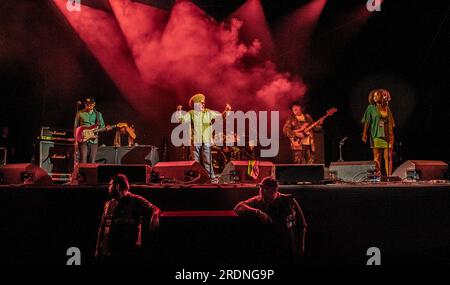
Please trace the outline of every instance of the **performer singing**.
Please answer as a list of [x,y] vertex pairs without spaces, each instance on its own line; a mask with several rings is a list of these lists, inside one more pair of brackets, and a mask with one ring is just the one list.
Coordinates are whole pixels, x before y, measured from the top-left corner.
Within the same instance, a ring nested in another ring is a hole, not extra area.
[[361,122],[365,126],[363,127],[362,142],[367,143],[368,132],[370,132],[370,144],[373,152],[374,160],[376,164],[376,171],[378,175],[381,175],[381,166],[382,154],[384,157],[386,174],[391,176],[392,170],[392,154],[394,139],[394,130],[395,124],[394,119],[388,104],[391,98],[389,91],[382,89],[371,90],[368,98],[369,104],[364,114]]
[[[283,134],[288,137],[291,141],[291,145],[292,157],[293,163],[300,164],[310,164],[314,163],[314,156],[315,148],[313,132],[307,133],[299,132],[301,133],[296,133],[295,130],[299,130],[306,124],[310,125],[314,123],[313,119],[310,115],[303,112],[301,104],[297,101],[296,101],[291,104],[290,109],[292,113],[290,117],[286,121],[283,127]],[[318,125],[314,129],[320,129],[323,121],[320,121]]]
[[183,115],[182,112],[182,107],[180,104],[177,108],[178,119],[180,123],[185,123],[190,122],[191,133],[193,139],[191,145],[191,157],[200,163],[200,156],[203,163],[203,165],[207,171],[213,183],[217,181],[213,169],[211,161],[211,147],[213,144],[213,132],[212,123],[214,119],[217,119],[225,115],[227,111],[231,110],[231,106],[227,104],[224,113],[221,113],[210,110],[205,107],[206,98],[205,95],[199,93],[191,97],[189,101],[189,105],[192,109]]
[[[111,126],[105,126],[105,124],[102,113],[95,109],[96,104],[94,98],[87,98],[84,102],[85,108],[78,112],[77,112],[74,125],[74,130],[81,126],[90,126],[97,125],[101,128],[111,129]],[[80,163],[95,163],[98,146],[98,137],[78,144],[78,148],[80,153]]]

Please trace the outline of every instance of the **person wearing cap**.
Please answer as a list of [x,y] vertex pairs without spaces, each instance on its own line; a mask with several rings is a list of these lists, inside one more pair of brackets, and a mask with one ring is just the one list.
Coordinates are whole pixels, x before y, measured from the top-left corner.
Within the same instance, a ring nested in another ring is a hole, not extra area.
[[307,224],[300,205],[292,195],[280,193],[277,180],[271,177],[265,177],[259,185],[259,195],[238,203],[234,209],[235,213],[240,216],[249,216],[256,217],[262,223],[266,225],[270,225],[273,230],[277,231],[276,237],[284,237],[284,240],[279,240],[280,251],[285,250],[290,258],[296,259],[304,254],[304,244]]
[[183,107],[180,105],[177,106],[177,115],[180,123],[190,123],[189,126],[191,130],[191,158],[199,162],[203,160],[203,165],[212,181],[215,182],[216,180],[211,161],[211,148],[214,138],[212,125],[214,120],[225,116],[227,112],[231,110],[231,106],[227,104],[225,110],[222,114],[218,112],[205,108],[206,98],[204,94],[198,93],[191,97],[189,101],[189,105],[192,109],[187,112],[182,112]]
[[[290,144],[292,156],[292,162],[296,164],[310,164],[314,163],[314,154],[315,150],[314,135],[312,131],[308,134],[302,133],[296,134],[295,131],[300,129],[305,125],[310,125],[314,123],[314,121],[311,115],[304,112],[301,103],[298,101],[294,101],[290,107],[291,115],[285,122],[283,126],[283,134],[290,139],[291,144]],[[322,121],[320,121],[318,125],[313,130],[321,130]]]
[[[86,98],[84,101],[85,108],[77,112],[74,125],[74,130],[81,126],[89,126],[98,125],[99,129],[105,128],[111,129],[108,125],[106,128],[105,124],[102,113],[95,109],[96,103],[93,98]],[[98,137],[97,139],[86,141],[88,142],[79,143],[78,146],[80,153],[80,163],[95,163],[98,146]]]

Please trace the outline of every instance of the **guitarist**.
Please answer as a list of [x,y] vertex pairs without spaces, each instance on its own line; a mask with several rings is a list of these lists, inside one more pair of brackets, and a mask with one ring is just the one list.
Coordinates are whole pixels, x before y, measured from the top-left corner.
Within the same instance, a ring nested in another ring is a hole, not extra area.
[[[286,121],[283,127],[283,131],[284,135],[291,139],[291,145],[292,157],[293,163],[298,164],[310,164],[314,163],[314,153],[315,149],[313,133],[312,131],[308,133],[296,133],[295,130],[299,130],[307,124],[309,125],[314,123],[313,119],[310,115],[303,112],[301,104],[297,101],[296,101],[291,104],[290,109],[292,113],[290,117]],[[315,129],[320,129],[323,121],[319,121]]]
[[[74,125],[74,130],[81,126],[91,126],[96,125],[100,128],[105,128],[105,124],[102,113],[95,109],[96,104],[94,98],[86,98],[84,102],[85,108],[77,112]],[[80,163],[95,163],[98,146],[98,138],[96,138],[86,142],[78,143],[78,149],[80,153]],[[112,127],[106,126],[109,131]]]

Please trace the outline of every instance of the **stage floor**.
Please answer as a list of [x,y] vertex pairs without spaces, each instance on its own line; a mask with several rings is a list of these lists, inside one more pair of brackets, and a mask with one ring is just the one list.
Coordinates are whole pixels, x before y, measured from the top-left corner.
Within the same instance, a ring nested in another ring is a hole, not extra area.
[[[381,249],[383,264],[450,264],[450,183],[425,183],[399,183],[300,185],[280,186],[280,192],[292,194],[300,202],[308,224],[305,264],[364,264],[368,258],[365,253],[369,247],[377,247]],[[161,229],[158,244],[158,264],[233,264],[250,260],[265,260],[260,253],[261,246],[249,221],[230,214],[236,203],[258,194],[258,188],[253,184],[209,184],[205,185],[133,185],[131,191],[143,196],[166,212],[161,218]],[[74,246],[80,248],[83,253],[83,264],[94,264],[93,254],[103,203],[108,199],[107,186],[10,186],[0,186],[0,199],[4,202],[0,210],[0,263],[7,264],[13,263],[34,264],[38,255],[42,264],[65,264],[67,248]]]

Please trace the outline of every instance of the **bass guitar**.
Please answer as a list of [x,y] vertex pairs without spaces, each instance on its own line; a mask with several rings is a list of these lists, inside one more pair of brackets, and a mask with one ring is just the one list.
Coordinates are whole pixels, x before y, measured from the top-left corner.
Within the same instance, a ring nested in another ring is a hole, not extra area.
[[295,136],[289,137],[292,146],[298,146],[301,144],[301,140],[306,137],[310,135],[311,130],[317,126],[317,125],[322,124],[325,119],[330,116],[337,112],[337,109],[333,107],[333,108],[329,109],[325,115],[316,121],[310,124],[306,123],[303,124],[301,128],[294,130],[293,131],[294,135]]

